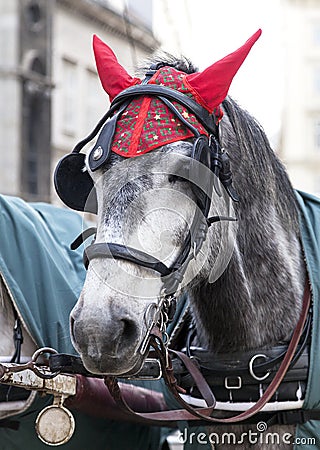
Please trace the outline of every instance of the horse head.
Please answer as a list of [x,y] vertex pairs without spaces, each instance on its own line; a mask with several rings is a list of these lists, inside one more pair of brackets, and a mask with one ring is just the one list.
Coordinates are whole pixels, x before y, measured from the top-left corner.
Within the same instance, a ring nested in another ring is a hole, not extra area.
[[[74,184],[72,196],[85,187],[76,209],[85,209],[84,203],[88,201],[89,191],[93,192],[94,201],[90,211],[97,212],[98,224],[94,243],[87,248],[86,257],[88,268],[86,280],[79,299],[71,314],[71,333],[74,345],[88,370],[94,373],[120,375],[136,373],[141,367],[148,351],[148,337],[153,324],[160,320],[166,322],[176,295],[186,290],[191,298],[203,282],[214,282],[221,276],[230,261],[237,230],[234,218],[233,203],[239,199],[233,185],[230,167],[240,166],[239,155],[230,156],[222,149],[219,124],[224,112],[227,93],[233,78],[261,33],[260,29],[239,49],[201,72],[195,72],[191,66],[184,72],[177,62],[155,61],[148,70],[144,80],[131,77],[118,62],[112,50],[94,36],[94,50],[100,79],[112,102],[110,110],[99,126],[102,130],[96,143],[85,159],[85,168],[81,167],[84,162],[84,155],[78,153],[80,146],[72,156],[77,158],[77,175],[73,177],[73,167],[68,182]],[[230,144],[232,129],[229,116],[225,115],[226,133],[223,139],[225,144]],[[201,306],[197,312],[204,327],[209,328]],[[75,184],[75,180],[80,176],[83,184]],[[159,303],[167,307],[160,310]],[[70,187],[67,194],[70,204]]]

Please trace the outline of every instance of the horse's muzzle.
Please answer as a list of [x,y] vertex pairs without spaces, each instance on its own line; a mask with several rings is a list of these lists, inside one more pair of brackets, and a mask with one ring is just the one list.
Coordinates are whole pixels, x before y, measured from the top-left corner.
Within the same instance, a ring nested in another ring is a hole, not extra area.
[[118,375],[130,372],[133,368],[142,364],[142,358],[137,350],[139,346],[140,338],[140,331],[138,325],[135,321],[128,318],[108,318],[101,316],[96,316],[88,320],[87,315],[83,321],[81,313],[79,318],[72,313],[70,317],[70,329],[72,341],[75,348],[79,353],[86,369],[95,374],[99,374]]

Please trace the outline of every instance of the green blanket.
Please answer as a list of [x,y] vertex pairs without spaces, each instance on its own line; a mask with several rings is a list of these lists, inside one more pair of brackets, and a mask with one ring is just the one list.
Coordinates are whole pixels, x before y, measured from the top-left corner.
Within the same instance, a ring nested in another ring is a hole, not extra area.
[[[70,243],[82,230],[82,218],[76,213],[46,204],[28,204],[17,198],[0,196],[0,270],[31,334],[39,346],[52,346],[60,352],[75,353],[69,337],[68,315],[76,301],[83,284],[85,273],[82,263],[82,250],[74,251],[69,250]],[[319,385],[320,363],[319,353],[320,343],[320,313],[319,309],[320,291],[320,199],[298,191],[297,196],[301,211],[301,233],[308,271],[312,287],[314,310],[309,378],[306,398],[304,404],[305,409],[320,408],[320,389]],[[160,429],[97,419],[76,412],[76,432],[72,439],[61,448],[68,450],[116,450],[129,449],[159,449]],[[0,450],[44,450],[49,448],[37,438],[34,429],[34,420],[40,409],[51,401],[47,398],[43,399],[39,398],[27,412],[13,418],[20,421],[19,432],[0,427]],[[297,427],[296,437],[303,445],[296,445],[296,449],[314,450],[320,447],[320,435],[317,427],[318,421],[311,421],[306,424]],[[309,438],[316,438],[316,445],[308,443]],[[153,382],[148,387],[158,389]]]
[[[75,353],[69,337],[69,314],[79,295],[85,276],[82,260],[82,250],[72,252],[69,248],[70,244],[82,230],[82,219],[77,213],[45,204],[27,204],[22,200],[14,197],[0,196],[0,271],[23,318],[31,335],[39,346],[51,346],[60,352]],[[68,450],[123,450],[127,449],[154,450],[159,449],[160,429],[98,419],[75,412],[76,430],[71,440],[60,448]],[[45,399],[38,398],[26,412],[11,419],[19,420],[20,426],[18,431],[0,427],[0,450],[45,450],[49,448],[37,438],[34,428],[34,421],[41,408],[53,401],[47,396]],[[153,384],[144,387],[157,388]]]
[[[320,357],[319,353],[320,347],[320,267],[320,199],[309,194],[298,191],[297,197],[301,212],[300,217],[300,221],[301,237],[304,250],[307,268],[312,290],[313,312],[313,319],[311,349],[309,372],[306,396],[304,402],[303,409],[320,409],[320,384],[319,380],[320,372]],[[297,442],[295,449],[314,450],[320,448],[320,421],[309,421],[308,423],[298,426],[296,434]]]

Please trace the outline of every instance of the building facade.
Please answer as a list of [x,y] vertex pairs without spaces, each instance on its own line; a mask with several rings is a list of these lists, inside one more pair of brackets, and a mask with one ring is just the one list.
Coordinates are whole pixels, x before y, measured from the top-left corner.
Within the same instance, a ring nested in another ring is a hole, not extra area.
[[286,52],[285,71],[285,91],[280,150],[279,152],[287,167],[294,186],[315,193],[320,193],[320,0],[284,0],[283,4],[284,10],[284,30],[283,34]]
[[[1,51],[0,74],[1,121],[0,122],[1,138],[0,148],[2,167],[0,180],[2,192],[10,194],[19,194],[23,191],[28,191],[31,198],[35,198],[33,194],[38,191],[40,197],[48,201],[49,195],[50,139],[51,96],[51,59],[47,56],[51,51],[51,3],[41,0],[37,2],[0,2],[0,45]],[[41,147],[48,148],[47,152],[40,152]]]
[[0,101],[1,115],[0,128],[1,136],[0,151],[2,166],[0,181],[0,192],[4,194],[17,195],[29,200],[44,201],[56,200],[52,180],[52,172],[58,159],[73,148],[77,141],[87,135],[108,107],[107,95],[103,92],[96,73],[92,48],[92,37],[95,32],[113,48],[121,63],[131,72],[138,61],[153,52],[159,45],[152,32],[152,3],[148,0],[131,1],[81,0],[0,0]]

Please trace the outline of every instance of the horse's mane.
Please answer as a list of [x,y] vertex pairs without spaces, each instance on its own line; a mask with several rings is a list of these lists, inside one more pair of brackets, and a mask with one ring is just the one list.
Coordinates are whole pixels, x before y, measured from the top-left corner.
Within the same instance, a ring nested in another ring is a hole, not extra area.
[[221,122],[221,136],[222,144],[229,153],[234,170],[235,183],[239,192],[242,202],[241,208],[243,215],[248,214],[248,210],[254,210],[256,206],[261,211],[265,203],[274,204],[278,214],[283,219],[283,223],[287,223],[289,228],[297,232],[298,228],[296,201],[294,191],[284,166],[271,147],[268,139],[261,125],[248,112],[242,109],[232,98],[228,97],[223,103],[226,119]]
[[[256,200],[269,202],[272,195],[272,201],[276,206],[277,211],[294,231],[297,232],[298,226],[295,195],[288,176],[284,167],[272,149],[262,126],[246,111],[237,104],[229,95],[222,105],[226,116],[220,125],[222,144],[230,155],[235,174],[235,181],[242,199],[242,210],[245,215],[247,208],[243,206],[244,202],[251,210]],[[145,73],[152,64],[161,64],[173,67],[177,70],[190,74],[199,70],[189,59],[184,56],[177,57],[167,52],[162,51],[156,53],[144,62],[140,69],[140,73]]]

